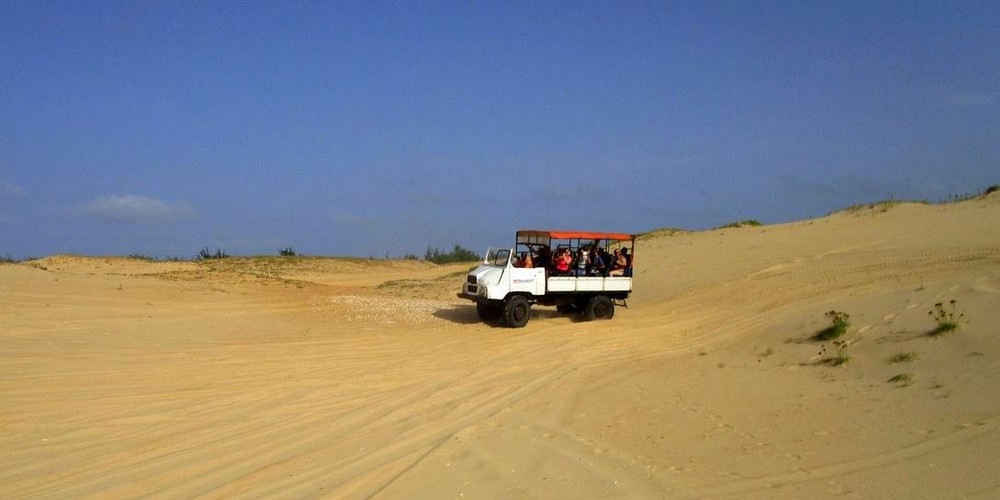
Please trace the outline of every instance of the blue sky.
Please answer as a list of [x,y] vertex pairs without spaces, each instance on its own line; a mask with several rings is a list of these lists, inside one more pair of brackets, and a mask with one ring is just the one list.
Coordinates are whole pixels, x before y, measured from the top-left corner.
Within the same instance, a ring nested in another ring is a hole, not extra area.
[[851,204],[894,198],[940,201],[950,195],[977,192],[1000,180],[1000,2],[959,1],[423,2],[87,1],[42,2],[0,1],[0,254],[20,258],[56,254],[194,256],[203,246],[240,254],[273,254],[288,246],[309,255],[399,256],[458,243],[473,249],[511,242],[515,229],[529,227],[639,232],[661,227],[707,228],[750,217],[769,224],[818,216]]

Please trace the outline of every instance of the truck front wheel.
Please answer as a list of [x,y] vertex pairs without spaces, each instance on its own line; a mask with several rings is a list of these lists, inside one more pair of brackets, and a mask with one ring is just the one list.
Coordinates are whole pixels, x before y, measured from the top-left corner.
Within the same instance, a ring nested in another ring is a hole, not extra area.
[[611,319],[614,315],[614,303],[609,296],[597,295],[588,300],[582,312],[584,320],[607,319]]
[[523,327],[527,324],[530,317],[530,303],[525,297],[517,295],[511,297],[506,301],[504,309],[504,318],[508,326],[515,328],[519,328]]

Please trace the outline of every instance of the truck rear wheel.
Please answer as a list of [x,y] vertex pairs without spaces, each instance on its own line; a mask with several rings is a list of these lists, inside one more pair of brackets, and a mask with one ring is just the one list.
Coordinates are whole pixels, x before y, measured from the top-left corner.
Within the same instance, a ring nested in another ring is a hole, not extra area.
[[614,303],[610,297],[602,295],[597,295],[588,300],[582,312],[584,320],[611,319],[614,315]]
[[494,321],[500,318],[503,314],[503,303],[495,303],[489,302],[485,303],[481,302],[476,304],[476,309],[478,316],[482,321],[487,322]]
[[527,324],[530,317],[530,303],[525,297],[517,295],[511,297],[505,302],[504,311],[504,319],[508,326],[515,328],[519,328],[523,327]]

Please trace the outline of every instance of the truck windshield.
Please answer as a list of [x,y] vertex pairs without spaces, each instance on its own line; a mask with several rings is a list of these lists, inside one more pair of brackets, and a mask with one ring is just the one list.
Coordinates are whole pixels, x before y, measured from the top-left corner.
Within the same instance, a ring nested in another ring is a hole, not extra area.
[[484,262],[484,263],[489,265],[506,266],[508,263],[511,253],[511,249],[501,248],[488,248]]

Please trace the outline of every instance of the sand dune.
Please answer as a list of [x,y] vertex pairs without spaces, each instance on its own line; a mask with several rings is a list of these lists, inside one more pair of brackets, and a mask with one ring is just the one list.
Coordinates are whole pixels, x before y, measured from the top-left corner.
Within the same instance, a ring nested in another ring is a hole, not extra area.
[[[893,204],[847,210],[827,217],[788,224],[645,236],[636,244],[636,294],[612,321],[581,323],[541,307],[523,331],[480,324],[470,303],[453,298],[469,266],[351,259],[238,259],[185,263],[63,256],[0,266],[0,495],[9,498],[224,497],[373,498],[997,498],[1000,491],[1000,197],[995,195],[947,205]],[[839,353],[850,360],[835,367],[838,346],[810,338],[830,324],[824,313],[832,309],[849,314],[851,323]],[[951,302],[964,319],[958,332],[931,337],[933,304]]]

